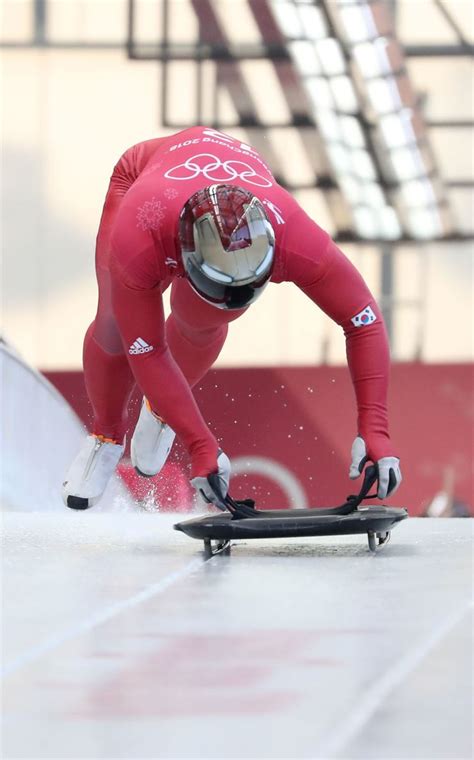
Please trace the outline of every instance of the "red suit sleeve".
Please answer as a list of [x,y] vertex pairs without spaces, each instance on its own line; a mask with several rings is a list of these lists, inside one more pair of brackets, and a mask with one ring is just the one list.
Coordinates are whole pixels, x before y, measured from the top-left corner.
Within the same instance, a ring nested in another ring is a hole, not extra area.
[[[154,243],[148,232],[138,229],[136,223],[136,208],[124,204],[112,231],[110,271],[113,309],[132,371],[139,386],[154,410],[161,415],[182,440],[192,458],[192,477],[203,476],[217,470],[218,445],[201,414],[188,383],[172,356],[166,342],[164,313],[162,299],[163,276],[160,272]],[[138,337],[153,348],[148,352],[132,355],[129,350]]]
[[[365,440],[369,459],[376,461],[385,456],[394,455],[388,432],[387,398],[390,362],[388,339],[382,315],[372,295],[360,274],[325,232],[309,218],[300,208],[288,220],[283,243],[286,261],[286,279],[295,283],[330,317],[344,329],[347,358],[357,401],[358,413],[358,432]],[[376,320],[364,326],[355,326],[351,320],[369,305]]]

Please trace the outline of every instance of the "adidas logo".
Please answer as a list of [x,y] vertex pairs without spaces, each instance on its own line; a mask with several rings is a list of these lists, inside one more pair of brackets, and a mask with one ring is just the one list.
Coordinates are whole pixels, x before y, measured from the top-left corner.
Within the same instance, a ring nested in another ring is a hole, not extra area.
[[149,352],[153,350],[153,346],[151,346],[139,336],[129,348],[129,354],[133,355],[142,354]]

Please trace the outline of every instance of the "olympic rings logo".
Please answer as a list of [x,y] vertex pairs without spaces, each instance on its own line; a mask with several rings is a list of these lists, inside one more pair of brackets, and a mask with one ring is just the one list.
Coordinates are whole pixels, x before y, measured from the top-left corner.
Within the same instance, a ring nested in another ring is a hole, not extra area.
[[212,182],[221,182],[226,183],[237,178],[257,187],[267,188],[273,185],[271,180],[258,174],[248,163],[240,160],[227,160],[223,162],[213,154],[207,153],[200,153],[188,158],[182,163],[169,169],[164,176],[169,179],[177,181],[183,181],[190,180],[202,175]]

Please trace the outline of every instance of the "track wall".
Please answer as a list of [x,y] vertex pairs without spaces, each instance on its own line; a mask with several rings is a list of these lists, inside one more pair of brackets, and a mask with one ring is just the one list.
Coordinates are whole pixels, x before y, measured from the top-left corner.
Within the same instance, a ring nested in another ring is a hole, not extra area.
[[[46,378],[27,365],[18,354],[4,343],[0,341],[0,379],[1,401],[0,428],[0,508],[22,512],[41,511],[68,511],[61,499],[61,488],[64,476],[85,435],[84,427],[66,400]],[[107,489],[106,497],[97,508],[103,511],[126,511],[133,508],[127,491],[119,479],[115,477]]]

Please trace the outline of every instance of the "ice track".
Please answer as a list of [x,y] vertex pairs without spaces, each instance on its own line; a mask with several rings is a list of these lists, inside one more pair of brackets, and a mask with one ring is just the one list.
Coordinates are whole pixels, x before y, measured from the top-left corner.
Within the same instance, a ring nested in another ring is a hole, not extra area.
[[229,557],[219,555],[204,563],[200,544],[170,529],[177,515],[71,513],[7,513],[3,514],[3,758],[284,758],[468,758],[472,756],[472,672],[471,668],[472,606],[472,520],[410,520],[395,528],[391,543],[375,555],[369,553],[365,536],[318,539],[238,542]]

